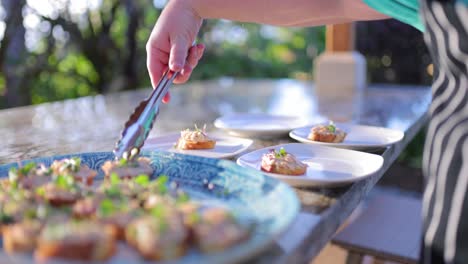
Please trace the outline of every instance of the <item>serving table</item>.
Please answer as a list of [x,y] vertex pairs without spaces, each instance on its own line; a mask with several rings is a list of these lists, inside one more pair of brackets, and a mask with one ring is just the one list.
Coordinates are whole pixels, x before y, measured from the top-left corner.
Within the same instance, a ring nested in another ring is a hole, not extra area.
[[[213,122],[218,116],[239,112],[280,114],[285,115],[299,115],[314,120],[332,119],[336,121],[345,121],[397,129],[405,131],[405,137],[401,142],[377,152],[384,157],[384,166],[371,177],[348,186],[336,188],[319,188],[295,189],[301,202],[301,210],[293,225],[277,239],[275,244],[251,262],[262,263],[309,263],[331,238],[335,232],[389,168],[406,146],[422,128],[427,120],[427,111],[430,103],[431,95],[429,87],[378,85],[370,85],[362,95],[352,99],[342,98],[317,98],[314,93],[314,85],[310,82],[286,79],[257,79],[253,80],[222,78],[216,80],[196,82],[173,86],[171,90],[172,99],[170,103],[161,107],[159,118],[151,132],[150,137],[181,130],[196,124],[201,125],[207,123],[209,131],[214,129]],[[150,93],[148,89],[93,96],[31,106],[0,110],[0,164],[36,157],[83,152],[111,151],[127,118],[138,102]],[[278,139],[255,139],[250,150],[294,141],[286,136]]]

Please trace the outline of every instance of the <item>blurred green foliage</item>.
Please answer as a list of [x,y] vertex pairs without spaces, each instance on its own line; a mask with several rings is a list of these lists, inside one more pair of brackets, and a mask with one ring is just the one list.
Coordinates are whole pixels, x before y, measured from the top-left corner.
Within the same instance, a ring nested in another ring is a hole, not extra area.
[[[26,43],[23,53],[21,66],[27,74],[10,78],[22,79],[22,86],[28,86],[27,92],[6,82],[4,76],[7,71],[0,71],[0,108],[29,104],[34,104],[108,92],[148,87],[150,84],[146,69],[146,60],[145,45],[152,28],[160,13],[161,9],[154,6],[154,2],[147,0],[124,1],[112,0],[105,0],[96,8],[87,8],[77,15],[76,11],[56,3],[53,16],[35,9],[35,5],[30,6],[25,2],[22,7],[24,20],[38,20],[34,25],[26,26]],[[192,80],[209,79],[225,76],[252,78],[258,77],[267,78],[289,78],[311,79],[313,58],[324,49],[324,27],[308,28],[279,28],[270,26],[231,22],[222,20],[205,21],[197,40],[206,45],[204,57],[192,76]],[[10,43],[3,41],[1,46],[6,47]],[[15,26],[6,22],[7,28]],[[35,38],[27,38],[28,33]]]
[[[95,1],[98,5],[77,8],[67,3],[87,3],[92,1],[72,0],[68,1],[46,0],[3,0],[0,15],[6,25],[0,45],[0,109],[10,107],[47,102],[116,91],[149,87],[150,83],[146,68],[146,57],[145,46],[151,30],[161,11],[161,1],[139,0],[109,0]],[[205,54],[192,76],[191,80],[202,80],[228,76],[244,78],[283,78],[312,79],[313,59],[324,50],[325,38],[324,27],[304,28],[284,28],[219,20],[205,21],[197,40],[206,45]],[[427,52],[417,55],[423,59],[413,61],[408,45],[422,46],[422,38],[411,28],[395,21],[385,22],[361,23],[358,28],[357,49],[367,55],[370,81],[384,82],[429,83],[431,78],[426,74]],[[420,134],[400,159],[416,167],[420,166],[424,136]],[[399,39],[385,38],[381,35],[401,35]]]

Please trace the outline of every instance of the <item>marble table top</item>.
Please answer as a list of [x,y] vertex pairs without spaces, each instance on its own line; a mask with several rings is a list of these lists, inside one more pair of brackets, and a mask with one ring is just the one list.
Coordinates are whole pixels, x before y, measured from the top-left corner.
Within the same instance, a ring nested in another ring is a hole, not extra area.
[[[302,203],[301,211],[296,221],[290,229],[277,239],[277,243],[254,261],[260,263],[308,263],[332,237],[335,232],[395,160],[407,144],[423,126],[427,120],[426,113],[430,103],[431,95],[429,87],[370,85],[361,95],[353,98],[317,97],[312,83],[294,80],[242,80],[225,78],[216,80],[197,82],[171,87],[172,99],[170,103],[161,107],[159,118],[149,137],[180,130],[198,124],[207,124],[209,130],[213,130],[213,121],[221,115],[241,112],[298,115],[313,120],[329,119],[399,129],[406,132],[403,141],[380,152],[385,161],[382,169],[374,176],[346,187],[332,188],[295,189]],[[80,152],[111,151],[127,118],[139,101],[146,97],[150,91],[142,90],[95,96],[0,111],[0,164],[36,157]],[[268,140],[255,139],[251,149],[295,141],[286,137],[278,139]]]

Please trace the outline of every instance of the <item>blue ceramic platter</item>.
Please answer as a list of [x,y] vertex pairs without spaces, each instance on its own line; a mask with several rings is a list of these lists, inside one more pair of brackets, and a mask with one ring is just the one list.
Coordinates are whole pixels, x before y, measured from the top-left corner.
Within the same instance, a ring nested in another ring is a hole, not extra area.
[[[230,208],[241,222],[247,224],[253,224],[253,234],[249,240],[226,251],[210,255],[205,255],[195,250],[177,261],[181,263],[231,263],[244,260],[257,254],[271,244],[277,236],[291,224],[299,210],[299,202],[293,190],[288,186],[255,170],[241,167],[230,161],[184,155],[173,153],[148,151],[141,154],[150,158],[155,171],[153,177],[163,174],[168,176],[172,184],[176,184],[191,195],[193,199],[208,203],[213,203]],[[50,165],[53,160],[71,157],[80,157],[83,163],[100,172],[98,178],[102,179],[103,175],[100,168],[105,161],[113,159],[114,155],[110,152],[102,152],[98,153],[87,153],[40,158],[29,161]],[[108,263],[135,263],[135,255],[130,256],[120,253],[111,259]],[[8,258],[13,262],[24,263],[28,257],[31,262],[31,257],[19,256],[12,258],[1,252],[0,259]],[[6,176],[10,167],[18,165],[14,163],[0,166],[0,177]]]

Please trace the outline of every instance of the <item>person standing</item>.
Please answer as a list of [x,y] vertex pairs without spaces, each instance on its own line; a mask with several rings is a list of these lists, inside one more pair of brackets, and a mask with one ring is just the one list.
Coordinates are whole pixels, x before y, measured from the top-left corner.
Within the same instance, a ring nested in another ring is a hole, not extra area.
[[[423,32],[425,41],[429,49],[434,65],[434,78],[432,88],[432,101],[429,112],[430,120],[424,151],[423,170],[425,177],[425,184],[423,200],[424,234],[421,255],[421,263],[468,263],[468,70],[468,0],[285,0],[170,0],[155,25],[147,44],[147,66],[153,86],[167,67],[181,73],[174,82],[179,83],[186,82],[202,56],[204,49],[202,44],[192,45],[204,19],[225,19],[282,26],[313,26],[358,21],[383,19],[391,17],[413,26]],[[168,94],[163,101],[168,102]]]

